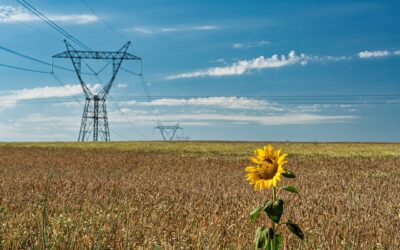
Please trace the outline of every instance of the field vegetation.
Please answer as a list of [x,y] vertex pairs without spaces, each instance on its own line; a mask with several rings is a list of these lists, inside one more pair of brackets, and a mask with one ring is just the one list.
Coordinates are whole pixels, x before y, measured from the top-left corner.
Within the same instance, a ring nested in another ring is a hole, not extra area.
[[[245,179],[244,169],[253,150],[268,143],[256,142],[123,142],[107,143],[0,143],[0,249],[222,249],[253,249],[254,225],[249,221],[248,214],[253,208],[265,200],[266,192],[255,192]],[[286,203],[285,214],[302,226],[306,239],[302,241],[293,236],[285,237],[284,249],[400,249],[400,144],[324,143],[271,143],[276,147],[289,154],[287,168],[294,171],[298,176],[292,183],[298,187],[301,195],[282,194]],[[261,216],[257,220],[257,225],[269,222]]]

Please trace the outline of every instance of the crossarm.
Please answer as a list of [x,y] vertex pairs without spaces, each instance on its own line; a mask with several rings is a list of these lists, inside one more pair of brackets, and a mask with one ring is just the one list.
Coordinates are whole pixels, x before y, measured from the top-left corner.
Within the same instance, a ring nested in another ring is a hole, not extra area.
[[91,59],[99,59],[112,60],[116,59],[122,60],[120,59],[127,60],[141,60],[141,58],[139,57],[126,52],[113,52],[91,51],[80,51],[70,50],[72,51],[67,51],[57,54],[52,57],[57,58],[70,58]]

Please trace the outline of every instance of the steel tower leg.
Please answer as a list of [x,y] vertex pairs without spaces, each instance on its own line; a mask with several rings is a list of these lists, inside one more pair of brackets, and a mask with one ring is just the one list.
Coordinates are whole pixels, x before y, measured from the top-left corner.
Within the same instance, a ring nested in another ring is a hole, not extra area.
[[84,142],[85,140],[86,135],[88,130],[87,125],[87,119],[89,115],[89,107],[91,103],[91,100],[88,98],[86,98],[85,103],[84,109],[82,117],[81,125],[78,140],[78,142]]
[[106,99],[103,99],[102,101],[102,105],[101,107],[102,111],[103,127],[102,131],[103,133],[103,137],[104,141],[110,141],[110,136],[108,120],[107,112]]
[[93,141],[96,142],[98,141],[99,123],[99,102],[100,100],[96,94],[93,99],[94,101],[93,118]]

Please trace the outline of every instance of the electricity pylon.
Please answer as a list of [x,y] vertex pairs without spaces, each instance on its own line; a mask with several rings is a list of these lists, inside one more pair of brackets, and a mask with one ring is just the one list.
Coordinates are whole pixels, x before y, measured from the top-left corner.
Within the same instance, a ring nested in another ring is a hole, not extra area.
[[159,130],[162,137],[164,141],[171,141],[173,140],[175,135],[178,130],[182,130],[183,132],[183,128],[179,126],[179,123],[175,125],[171,126],[161,125],[159,122],[158,125],[153,129],[157,129]]
[[[67,58],[71,59],[73,65],[85,96],[85,104],[81,124],[78,141],[83,142],[89,140],[91,133],[95,142],[99,140],[106,141],[110,141],[110,136],[107,113],[106,100],[114,81],[123,61],[126,60],[141,60],[141,58],[126,52],[131,42],[128,42],[119,50],[115,52],[95,51],[79,51],[74,48],[65,40],[64,40],[67,50],[66,51],[53,56],[53,58]],[[94,94],[83,80],[81,69],[82,59],[97,60],[106,60],[104,61],[112,60],[112,73],[111,78],[99,92]]]

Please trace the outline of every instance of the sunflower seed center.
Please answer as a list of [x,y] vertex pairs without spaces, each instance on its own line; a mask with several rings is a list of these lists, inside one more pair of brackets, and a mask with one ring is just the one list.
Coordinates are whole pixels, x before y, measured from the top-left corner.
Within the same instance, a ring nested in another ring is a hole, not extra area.
[[261,179],[271,179],[274,177],[277,172],[278,168],[277,164],[273,164],[271,160],[269,159],[263,162],[262,162],[258,172]]

